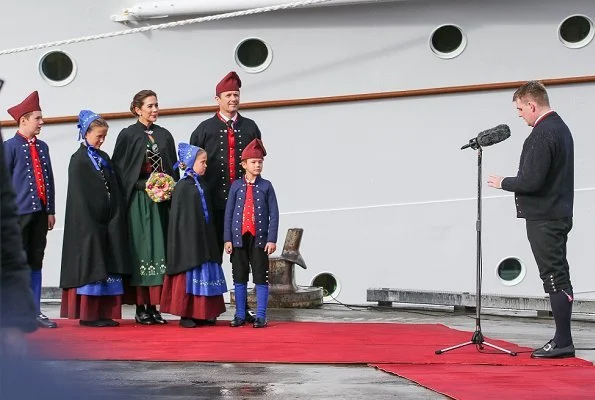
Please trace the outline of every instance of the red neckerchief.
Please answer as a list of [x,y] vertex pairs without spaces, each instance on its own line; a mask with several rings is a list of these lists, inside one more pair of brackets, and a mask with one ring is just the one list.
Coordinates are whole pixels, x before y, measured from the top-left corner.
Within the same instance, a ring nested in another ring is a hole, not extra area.
[[233,125],[234,122],[233,119],[228,120],[233,122],[230,124],[223,118],[219,112],[217,112],[217,115],[222,122],[226,124],[227,128],[228,144],[228,156],[229,172],[229,176],[230,182],[234,182],[236,173],[235,148],[235,139]]
[[29,139],[19,132],[17,132],[21,137],[25,139],[28,143],[32,161],[36,183],[38,195],[43,205],[46,205],[47,200],[44,180],[42,167],[41,163],[37,149],[36,142],[37,140],[35,136],[33,138]]
[[245,202],[243,210],[242,229],[242,235],[246,233],[250,233],[254,236],[256,236],[255,220],[254,199],[253,193],[254,183],[250,183],[245,179],[246,185],[246,195]]

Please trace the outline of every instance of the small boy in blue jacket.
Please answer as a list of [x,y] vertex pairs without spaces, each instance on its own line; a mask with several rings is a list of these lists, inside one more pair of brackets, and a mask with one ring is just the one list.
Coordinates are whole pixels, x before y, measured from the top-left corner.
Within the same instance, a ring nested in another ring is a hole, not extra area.
[[253,324],[253,328],[263,328],[267,326],[266,314],[269,290],[268,281],[269,264],[268,256],[275,252],[278,231],[279,213],[276,196],[271,182],[261,177],[264,158],[266,151],[260,139],[254,139],[243,151],[241,157],[241,163],[246,175],[232,183],[225,209],[224,228],[224,246],[226,253],[231,255],[232,273],[234,284],[236,307],[236,314],[230,323],[230,327],[239,327],[244,325],[246,321],[247,284],[251,268],[255,286],[257,302],[256,320]]

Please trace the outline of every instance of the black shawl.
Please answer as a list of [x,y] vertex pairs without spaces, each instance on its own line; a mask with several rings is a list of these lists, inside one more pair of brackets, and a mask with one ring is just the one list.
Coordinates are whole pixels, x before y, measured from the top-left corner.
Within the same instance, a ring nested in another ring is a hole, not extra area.
[[108,155],[101,150],[97,150],[101,157],[108,162],[109,168],[104,168],[104,173],[110,189],[109,197],[103,177],[93,164],[87,153],[87,147],[82,145],[71,157],[68,173],[68,184],[63,242],[60,287],[65,288],[79,287],[87,284],[106,279],[109,273],[120,274],[131,274],[130,265],[126,208],[121,184],[114,172],[114,167]]
[[184,272],[200,265],[207,261],[222,263],[222,254],[219,249],[209,196],[205,191],[205,195],[209,217],[209,223],[206,222],[201,199],[199,192],[192,177],[187,177],[179,181],[176,185],[173,193],[169,221],[167,251],[167,265],[166,274],[173,275]]

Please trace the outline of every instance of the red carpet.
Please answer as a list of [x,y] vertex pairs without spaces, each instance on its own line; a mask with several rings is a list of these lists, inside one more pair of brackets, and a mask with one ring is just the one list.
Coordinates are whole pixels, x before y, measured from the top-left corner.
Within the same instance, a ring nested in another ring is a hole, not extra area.
[[514,399],[533,400],[556,399],[590,400],[595,398],[595,367],[565,366],[508,366],[476,365],[415,365],[385,364],[375,366],[387,372],[403,377],[435,391],[456,399],[474,399],[491,400]]
[[[118,328],[91,328],[78,326],[78,321],[60,320],[58,329],[38,331],[31,336],[32,346],[43,358],[65,360],[193,361],[200,362],[260,362],[281,363],[370,364],[385,371],[407,378],[433,390],[459,399],[492,398],[548,398],[559,389],[560,398],[580,399],[586,390],[592,392],[595,379],[595,369],[590,362],[575,358],[555,360],[536,360],[530,358],[530,349],[486,337],[486,341],[513,351],[523,352],[514,357],[486,348],[485,353],[478,352],[473,345],[437,355],[433,351],[469,340],[472,333],[455,330],[439,324],[355,323],[332,323],[271,321],[267,329],[255,329],[250,326],[230,328],[227,321],[220,321],[217,326],[191,329],[180,328],[175,320],[164,326],[142,326],[126,319]],[[565,385],[558,385],[558,378],[565,380]]]

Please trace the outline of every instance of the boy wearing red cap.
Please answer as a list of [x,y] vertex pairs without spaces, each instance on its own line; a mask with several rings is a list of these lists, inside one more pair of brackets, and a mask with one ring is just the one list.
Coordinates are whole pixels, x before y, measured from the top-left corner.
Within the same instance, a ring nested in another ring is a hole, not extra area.
[[37,325],[44,328],[54,328],[58,325],[46,317],[40,310],[42,279],[41,271],[47,239],[47,231],[53,229],[55,222],[55,200],[54,180],[48,145],[35,137],[40,133],[43,122],[38,93],[36,90],[19,104],[8,109],[8,113],[13,117],[18,124],[18,130],[15,136],[5,141],[5,150],[6,164],[11,176],[13,186],[17,195],[16,200],[24,246],[28,263],[31,268],[31,285],[37,309]]
[[276,196],[271,182],[261,177],[264,158],[266,151],[260,139],[254,139],[243,151],[241,157],[242,168],[246,171],[244,177],[233,182],[226,205],[224,220],[224,246],[227,254],[231,254],[232,272],[236,305],[236,314],[230,324],[231,328],[245,325],[247,315],[245,309],[247,298],[247,285],[249,273],[251,268],[255,286],[257,301],[257,307],[256,318],[253,324],[253,328],[262,328],[267,326],[266,313],[269,289],[268,284],[268,256],[275,252],[278,231],[279,213]]

